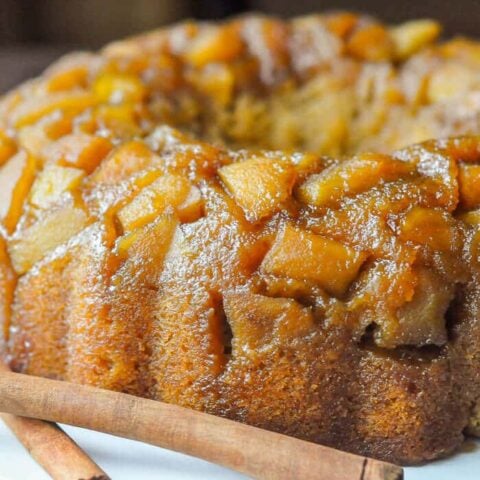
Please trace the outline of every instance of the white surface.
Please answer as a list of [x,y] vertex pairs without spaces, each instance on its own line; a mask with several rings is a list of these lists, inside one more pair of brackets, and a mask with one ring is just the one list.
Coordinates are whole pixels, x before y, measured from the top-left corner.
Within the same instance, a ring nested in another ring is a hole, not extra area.
[[[140,480],[204,480],[243,480],[244,476],[200,460],[147,445],[106,435],[71,427],[65,427],[69,433],[97,462],[115,480],[131,480],[132,478]],[[480,476],[480,442],[473,451],[459,453],[448,459],[432,463],[426,466],[406,469],[405,480],[478,480]],[[0,480],[48,480],[48,476],[32,460],[4,425],[0,421]]]

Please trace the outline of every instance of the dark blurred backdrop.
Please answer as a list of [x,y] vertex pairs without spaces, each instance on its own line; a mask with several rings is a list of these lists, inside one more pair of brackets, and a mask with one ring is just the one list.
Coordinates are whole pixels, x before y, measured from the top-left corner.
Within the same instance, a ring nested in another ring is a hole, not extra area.
[[381,0],[359,1],[321,0],[0,0],[0,91],[4,91],[25,78],[35,75],[56,57],[69,50],[78,48],[89,49],[96,48],[108,41],[190,17],[201,19],[218,19],[250,10],[254,10],[284,16],[298,15],[318,11],[347,9],[365,12],[375,15],[387,22],[397,22],[416,17],[431,17],[440,20],[445,26],[445,35],[460,34],[480,37],[480,0],[395,0],[391,1]]

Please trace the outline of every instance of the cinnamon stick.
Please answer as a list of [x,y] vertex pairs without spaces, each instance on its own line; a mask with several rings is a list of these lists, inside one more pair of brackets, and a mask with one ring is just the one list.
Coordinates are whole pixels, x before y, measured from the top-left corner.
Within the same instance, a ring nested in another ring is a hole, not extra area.
[[[109,480],[107,474],[59,427],[55,424],[39,420],[11,415],[6,413],[0,413],[0,417],[36,461],[55,480]],[[6,366],[0,361],[0,376],[9,371]]]
[[284,480],[296,478],[304,480],[400,480],[404,477],[401,468],[387,463],[343,452],[330,448],[173,405],[91,387],[9,373],[0,373],[0,411],[78,426],[148,443],[201,458],[224,466],[258,479]]

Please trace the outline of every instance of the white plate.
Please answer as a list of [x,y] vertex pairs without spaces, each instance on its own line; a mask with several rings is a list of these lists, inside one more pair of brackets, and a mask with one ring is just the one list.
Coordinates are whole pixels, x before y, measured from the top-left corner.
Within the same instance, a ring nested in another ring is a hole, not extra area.
[[[231,471],[194,458],[137,442],[122,439],[73,427],[64,427],[68,432],[114,480],[129,480],[133,478],[141,480],[204,480],[239,480],[247,478]],[[422,467],[407,468],[405,480],[478,480],[480,476],[480,441],[469,448],[445,460],[438,461]],[[48,480],[48,476],[32,460],[4,425],[0,421],[0,480]]]

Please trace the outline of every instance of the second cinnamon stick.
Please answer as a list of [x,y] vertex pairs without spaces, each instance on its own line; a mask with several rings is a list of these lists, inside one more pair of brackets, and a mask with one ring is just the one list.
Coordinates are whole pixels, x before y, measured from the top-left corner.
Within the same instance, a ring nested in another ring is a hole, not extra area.
[[[0,413],[0,418],[7,426],[39,465],[55,480],[108,480],[108,475],[58,426],[52,423],[34,419]],[[11,371],[0,361],[0,374]]]
[[62,429],[55,424],[38,420],[5,414],[0,414],[0,417],[23,445],[38,464],[42,466],[54,480],[108,480],[108,476],[94,463]]

